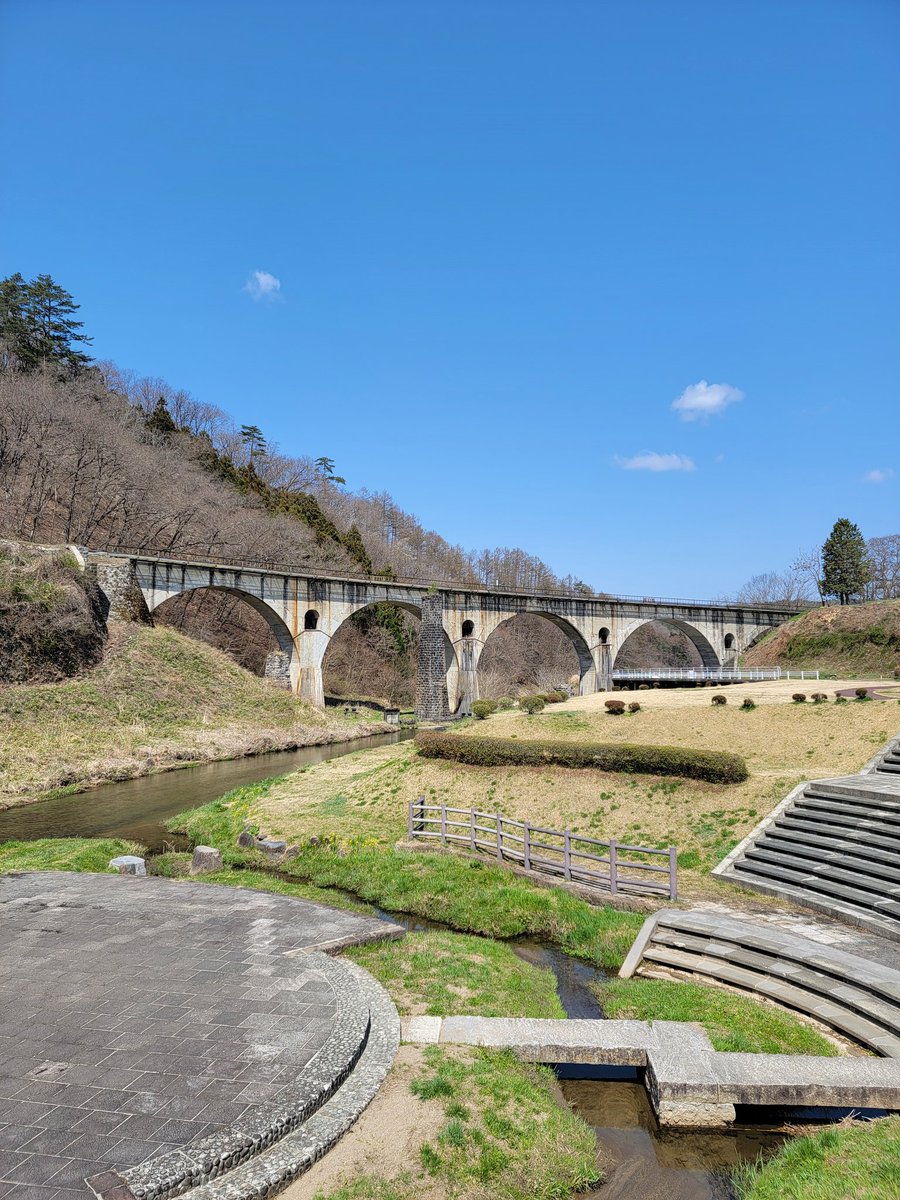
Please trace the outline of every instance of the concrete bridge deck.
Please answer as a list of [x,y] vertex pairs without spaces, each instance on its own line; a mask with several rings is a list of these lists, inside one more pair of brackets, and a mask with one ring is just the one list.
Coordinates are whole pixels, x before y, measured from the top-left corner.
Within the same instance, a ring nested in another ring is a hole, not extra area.
[[266,619],[280,649],[268,657],[267,673],[318,706],[324,705],[322,666],[329,643],[342,624],[367,606],[382,602],[395,604],[421,617],[417,712],[422,719],[441,720],[454,713],[466,714],[478,695],[478,664],[487,640],[500,625],[522,613],[537,615],[556,625],[571,642],[579,664],[579,694],[586,695],[611,688],[616,657],[627,638],[642,625],[656,620],[681,630],[695,646],[707,671],[736,666],[738,656],[762,636],[800,610],[796,605],[759,607],[663,598],[535,592],[444,582],[385,580],[345,574],[329,575],[305,568],[168,559],[135,551],[112,554],[71,547],[96,579],[110,613],[133,619],[142,612],[147,615],[177,595],[200,588],[214,588],[238,595]]

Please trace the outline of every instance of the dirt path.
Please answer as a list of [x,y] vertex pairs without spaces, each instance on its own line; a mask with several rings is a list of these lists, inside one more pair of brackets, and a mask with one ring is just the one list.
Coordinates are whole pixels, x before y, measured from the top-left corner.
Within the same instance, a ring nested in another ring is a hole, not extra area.
[[286,1200],[312,1200],[318,1194],[327,1194],[342,1185],[369,1175],[390,1179],[408,1172],[416,1177],[415,1195],[423,1200],[437,1200],[444,1195],[442,1188],[422,1177],[419,1150],[423,1142],[435,1137],[444,1123],[441,1100],[421,1101],[411,1095],[409,1083],[421,1070],[423,1059],[421,1047],[401,1046],[391,1071],[375,1098],[356,1123],[327,1154],[282,1193]]
[[[637,698],[645,708],[677,708],[708,707],[714,691],[721,691],[727,696],[729,704],[740,704],[744,696],[749,696],[758,704],[790,703],[793,693],[802,692],[808,696],[817,691],[825,692],[832,701],[836,693],[853,696],[857,687],[874,688],[879,694],[895,684],[892,679],[879,683],[870,680],[798,680],[794,679],[732,684],[718,688],[694,687],[652,689],[638,693],[616,693],[623,699]],[[587,696],[575,697],[558,706],[554,705],[552,711],[589,711],[602,710],[605,701],[611,698],[611,693],[597,693]]]

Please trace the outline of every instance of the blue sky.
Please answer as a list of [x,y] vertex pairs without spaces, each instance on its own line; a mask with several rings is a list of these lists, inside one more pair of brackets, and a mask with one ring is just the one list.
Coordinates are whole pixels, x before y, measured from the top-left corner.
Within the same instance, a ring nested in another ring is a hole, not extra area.
[[79,299],[97,356],[167,380],[260,426],[287,451],[332,456],[352,487],[385,488],[427,525],[467,547],[518,544],[605,590],[680,595],[721,594],[824,538],[836,516],[850,516],[871,536],[900,530],[900,437],[898,431],[900,4],[892,0],[413,0],[246,0],[0,0],[0,106],[5,166],[0,211],[0,274],[49,272]]

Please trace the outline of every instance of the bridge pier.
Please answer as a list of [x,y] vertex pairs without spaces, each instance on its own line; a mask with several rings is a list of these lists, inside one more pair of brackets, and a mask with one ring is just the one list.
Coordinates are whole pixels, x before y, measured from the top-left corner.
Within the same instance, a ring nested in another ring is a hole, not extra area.
[[329,639],[323,631],[318,629],[305,629],[294,638],[294,653],[292,659],[292,685],[297,694],[304,700],[315,707],[324,708],[325,703],[323,671],[322,666]]
[[448,666],[445,650],[446,635],[443,622],[443,595],[429,592],[421,597],[421,623],[417,670],[416,716],[421,720],[434,721],[446,720],[450,715],[447,684]]

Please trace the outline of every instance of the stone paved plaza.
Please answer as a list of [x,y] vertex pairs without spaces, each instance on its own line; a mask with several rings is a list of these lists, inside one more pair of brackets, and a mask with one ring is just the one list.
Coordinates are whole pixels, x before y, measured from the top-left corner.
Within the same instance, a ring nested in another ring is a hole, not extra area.
[[327,1084],[328,1054],[348,1054],[338,1034],[347,1018],[340,964],[308,949],[382,938],[393,926],[323,906],[258,892],[158,879],[49,872],[0,877],[0,936],[4,950],[0,970],[0,1200],[64,1200],[91,1194],[84,1180],[111,1170],[125,1172],[149,1161],[178,1162],[180,1148],[225,1139],[236,1129],[257,1127],[298,1100],[305,1069]]

